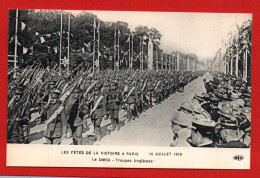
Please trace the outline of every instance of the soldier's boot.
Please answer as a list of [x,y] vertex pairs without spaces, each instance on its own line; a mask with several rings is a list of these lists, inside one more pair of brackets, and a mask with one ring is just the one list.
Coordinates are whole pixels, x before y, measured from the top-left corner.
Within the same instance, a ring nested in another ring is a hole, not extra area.
[[134,116],[138,118],[140,114],[139,110],[137,106],[137,104],[134,110],[134,114],[135,112]]
[[111,131],[113,131],[117,128],[116,127],[115,119],[112,119],[111,117]]
[[127,118],[128,120],[126,121],[130,122],[132,118],[132,111],[130,110],[131,111],[127,111]]
[[141,101],[140,108],[139,112],[142,113],[143,111],[144,105]]
[[135,120],[136,119],[137,111],[134,109],[132,110],[131,111],[133,117],[132,120]]
[[73,144],[76,145],[82,145],[82,138],[78,137],[73,137]]
[[70,126],[68,125],[67,129],[66,138],[68,139],[72,137],[72,131]]
[[61,138],[62,140],[66,138],[67,136],[67,128],[68,127],[64,126],[62,128],[62,137]]
[[116,130],[119,131],[120,129],[119,123],[119,119],[117,117],[115,120],[116,126]]
[[27,126],[25,124],[23,127],[23,137],[24,135],[23,140],[24,145],[25,144],[29,144],[28,136],[30,132],[29,128],[27,129],[26,130]]
[[99,127],[98,128],[97,127],[95,131],[96,131],[97,142],[98,141],[102,140],[101,139],[101,128]]

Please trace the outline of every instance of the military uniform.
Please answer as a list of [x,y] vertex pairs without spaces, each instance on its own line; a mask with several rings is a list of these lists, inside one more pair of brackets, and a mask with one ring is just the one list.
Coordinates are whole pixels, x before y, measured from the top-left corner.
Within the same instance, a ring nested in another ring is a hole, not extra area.
[[128,121],[132,120],[132,119],[134,120],[133,116],[135,115],[135,105],[136,101],[135,94],[135,86],[133,86],[132,81],[133,80],[129,80],[129,82],[124,91],[124,92],[123,96],[124,94],[125,99],[124,99],[126,104],[127,114]]
[[[31,111],[30,113],[31,105],[31,99],[30,92],[26,98],[26,101],[20,106],[21,103],[19,101],[21,100],[15,100],[13,104],[9,109],[9,111],[15,112],[15,115],[16,117],[12,124],[11,126],[10,124],[11,134],[14,142],[29,143],[28,139],[28,135],[30,131],[28,127],[28,130],[27,127],[31,118]],[[23,93],[22,89],[23,88],[17,88],[15,92],[16,95],[20,95],[21,98]],[[14,108],[17,108],[18,106],[18,110],[14,110]]]
[[[66,118],[66,114],[64,109],[62,109],[61,113],[49,123],[48,124],[48,119],[50,119],[50,118],[61,105],[62,104],[58,101],[55,103],[50,104],[50,105],[47,111],[47,126],[45,132],[44,130],[44,135],[48,144],[60,144],[62,139],[62,136],[67,133],[65,132],[64,134],[64,130],[63,129],[61,129],[67,126]],[[56,90],[51,93],[51,98],[54,99],[58,99],[59,94]]]
[[[69,103],[66,107],[66,108],[68,107],[66,115],[67,115],[68,119],[68,123],[72,132],[73,139],[73,143],[76,145],[81,145],[82,143],[83,124],[83,119],[86,114],[90,112],[89,111],[87,105],[85,105],[84,101],[81,95],[82,94],[80,88],[76,88],[72,94],[71,96],[75,98],[69,98]],[[78,94],[79,96],[74,97],[73,94]],[[63,130],[66,131],[66,129]]]
[[110,84],[112,85],[110,90],[108,94],[108,103],[109,113],[111,121],[112,126],[112,130],[116,129],[116,126],[119,130],[119,111],[120,105],[122,101],[122,92],[118,89],[118,85],[117,81],[114,81]]
[[92,104],[93,107],[90,114],[91,115],[91,119],[94,126],[95,136],[93,137],[93,141],[100,140],[101,140],[101,123],[104,116],[105,115],[107,115],[106,103],[106,99],[104,97],[100,92],[101,88],[101,85],[99,84],[98,83],[95,87],[94,91],[95,93],[93,97]]

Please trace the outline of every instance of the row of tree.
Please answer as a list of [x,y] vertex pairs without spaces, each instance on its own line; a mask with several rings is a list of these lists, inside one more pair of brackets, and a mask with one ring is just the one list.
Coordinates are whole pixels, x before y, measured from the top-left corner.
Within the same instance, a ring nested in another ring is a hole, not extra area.
[[240,26],[236,25],[234,30],[229,32],[226,41],[222,40],[222,46],[217,52],[215,57],[214,58],[212,66],[212,70],[218,71],[227,74],[233,75],[239,78],[243,78],[245,80],[251,78],[251,63],[252,55],[251,57],[252,51],[252,20],[248,20],[243,22],[244,23]]
[[[70,13],[70,32],[68,32],[68,24],[69,12],[65,11],[43,10],[19,10],[17,40],[18,38],[18,61],[20,66],[34,63],[35,61],[44,67],[53,65],[59,63],[60,33],[62,33],[62,48],[61,52],[62,58],[66,58],[68,47],[68,36],[70,39],[70,65],[73,67],[83,62],[87,65],[91,66],[93,61],[94,27],[98,25],[100,35],[99,46],[99,54],[95,47],[95,56],[99,55],[101,69],[114,67],[115,53],[116,51],[116,57],[119,52],[119,59],[121,68],[127,68],[129,65],[129,36],[131,36],[131,48],[134,48],[130,50],[133,55],[133,68],[140,68],[140,59],[143,58],[144,68],[147,68],[147,55],[148,49],[147,45],[150,37],[153,42],[154,60],[154,67],[159,60],[159,68],[166,63],[169,58],[163,56],[163,52],[160,48],[160,40],[162,36],[156,28],[149,28],[146,26],[138,26],[131,32],[126,22],[119,21],[115,23],[102,21],[97,18],[97,16],[91,13],[84,11],[76,15]],[[14,42],[16,22],[16,10],[9,10],[9,55],[13,55],[15,46]],[[119,35],[119,50],[115,45],[115,41]],[[196,55],[192,54],[182,54],[182,56],[192,56],[192,58],[197,59]],[[61,27],[61,13],[62,15],[62,31],[60,31]],[[142,51],[144,55],[140,55]]]

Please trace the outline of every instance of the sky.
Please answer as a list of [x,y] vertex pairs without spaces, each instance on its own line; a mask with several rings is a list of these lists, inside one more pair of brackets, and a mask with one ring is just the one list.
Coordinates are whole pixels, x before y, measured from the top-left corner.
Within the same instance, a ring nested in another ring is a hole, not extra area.
[[[121,11],[87,11],[96,15],[100,20],[113,22],[122,21],[127,22],[131,31],[134,31],[135,27],[140,25],[147,26],[150,28],[156,28],[162,34],[161,43],[161,48],[165,52],[180,51],[186,53],[193,53],[197,55],[200,60],[213,59],[217,51],[221,46],[222,40],[226,40],[228,37],[228,33],[236,28],[237,23],[240,27],[243,21],[248,20],[253,18],[251,14],[218,13],[198,13],[152,12]],[[80,13],[80,11],[73,11],[74,14]]]

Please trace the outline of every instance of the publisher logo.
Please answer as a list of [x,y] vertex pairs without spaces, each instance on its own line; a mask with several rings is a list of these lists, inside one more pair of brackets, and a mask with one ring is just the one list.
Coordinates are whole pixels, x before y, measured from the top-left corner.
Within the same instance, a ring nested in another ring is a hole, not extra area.
[[241,161],[245,158],[241,155],[236,155],[232,158],[237,161]]

